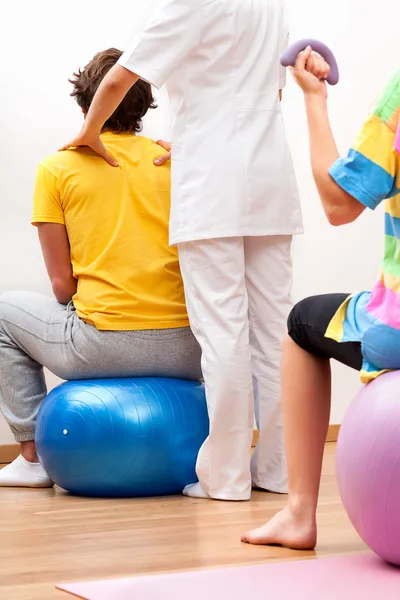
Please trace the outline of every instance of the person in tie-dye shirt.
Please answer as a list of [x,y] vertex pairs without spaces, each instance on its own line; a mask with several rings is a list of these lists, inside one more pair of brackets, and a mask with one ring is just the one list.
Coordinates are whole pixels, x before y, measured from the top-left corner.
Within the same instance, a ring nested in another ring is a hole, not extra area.
[[316,513],[324,447],[330,417],[331,387],[330,359],[334,359],[361,372],[361,381],[366,383],[389,370],[400,369],[400,69],[392,78],[377,101],[361,132],[346,158],[339,157],[328,119],[326,77],[330,67],[309,48],[300,54],[293,72],[295,79],[304,92],[308,120],[313,174],[327,218],[335,226],[347,224],[358,218],[365,208],[373,209],[385,201],[385,253],[378,282],[372,291],[350,294],[333,294],[311,297],[297,304],[290,315],[282,360],[282,396],[288,471],[289,495],[287,506],[264,526],[244,535],[242,541],[255,544],[279,544],[297,549],[313,549],[317,541]]

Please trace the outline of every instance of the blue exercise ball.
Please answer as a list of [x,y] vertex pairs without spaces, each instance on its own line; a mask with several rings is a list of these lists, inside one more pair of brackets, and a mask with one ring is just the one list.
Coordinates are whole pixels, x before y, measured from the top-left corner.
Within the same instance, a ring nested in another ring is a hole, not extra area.
[[43,402],[38,415],[36,431],[37,450],[44,467],[55,483],[73,494],[96,497],[143,497],[179,494],[186,485],[197,481],[195,468],[198,452],[208,434],[209,424],[204,387],[200,382],[158,378],[137,378],[75,381],[67,382],[54,389]]

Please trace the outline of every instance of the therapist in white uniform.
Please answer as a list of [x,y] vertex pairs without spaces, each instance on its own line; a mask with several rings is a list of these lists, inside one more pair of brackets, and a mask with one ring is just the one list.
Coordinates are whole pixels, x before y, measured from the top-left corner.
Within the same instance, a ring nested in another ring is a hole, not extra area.
[[[285,74],[279,63],[279,56],[287,44],[288,35],[284,2],[280,0],[161,0],[148,26],[134,40],[117,65],[108,74],[99,88],[80,134],[66,147],[88,145],[116,167],[100,138],[103,125],[139,78],[146,80],[158,88],[167,83],[174,113],[172,156],[172,201],[170,223],[170,243],[178,245],[191,326],[202,348],[202,362],[210,421],[210,434],[200,451],[197,466],[199,483],[184,489],[185,495],[223,500],[249,500],[252,486],[273,492],[285,493],[287,488],[280,399],[280,367],[281,345],[291,304],[290,295],[292,280],[291,242],[293,234],[302,233],[302,220],[296,183],[281,116],[280,91],[285,85]],[[259,433],[259,442],[250,465],[250,453],[255,415]]]

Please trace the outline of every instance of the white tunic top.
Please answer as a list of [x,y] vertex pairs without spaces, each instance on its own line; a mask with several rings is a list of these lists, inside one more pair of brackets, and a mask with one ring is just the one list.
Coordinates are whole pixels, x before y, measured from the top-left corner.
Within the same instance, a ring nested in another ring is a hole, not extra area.
[[285,73],[279,63],[279,55],[287,45],[288,33],[283,0],[161,0],[148,26],[132,43],[120,60],[120,64],[158,88],[167,83],[174,114],[172,164],[172,194],[170,228],[170,244],[210,238],[294,234],[302,232],[302,220],[297,188],[290,154],[285,137],[278,91],[285,86]]

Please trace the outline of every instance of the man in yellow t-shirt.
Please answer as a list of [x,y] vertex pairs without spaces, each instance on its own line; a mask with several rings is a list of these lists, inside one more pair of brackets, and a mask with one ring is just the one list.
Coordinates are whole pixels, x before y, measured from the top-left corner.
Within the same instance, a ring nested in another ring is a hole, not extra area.
[[[79,148],[50,156],[39,165],[36,180],[32,223],[38,227],[41,246],[55,299],[28,292],[11,292],[0,296],[0,408],[21,447],[21,455],[0,473],[0,486],[51,487],[53,483],[38,461],[34,440],[36,415],[46,393],[43,366],[63,379],[145,376],[165,376],[192,379],[201,379],[200,349],[190,330],[176,248],[168,246],[168,229],[170,205],[170,170],[168,164],[158,167],[153,164],[161,150],[153,141],[135,134],[141,130],[141,121],[149,108],[155,108],[150,85],[140,81],[105,125],[101,140],[118,160],[119,167],[113,170],[89,148]],[[84,70],[73,75],[73,94],[85,115],[102,79],[121,56],[121,51],[110,49],[96,55]]]

